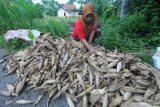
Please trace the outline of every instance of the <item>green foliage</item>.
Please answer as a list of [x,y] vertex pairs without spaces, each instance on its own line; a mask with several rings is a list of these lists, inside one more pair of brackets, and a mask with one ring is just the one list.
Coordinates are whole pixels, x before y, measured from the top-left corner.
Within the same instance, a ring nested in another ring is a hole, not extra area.
[[69,4],[73,4],[76,0],[69,0],[68,3]]
[[149,34],[143,38],[142,39],[147,45],[148,46],[156,47],[160,46],[160,32],[155,34],[153,33]]
[[80,5],[81,3],[80,10],[82,10],[82,5],[86,3],[86,0],[76,0],[76,3],[77,1]]
[[141,28],[144,33],[145,31],[145,35],[140,34],[142,35],[140,36],[143,36],[142,40],[146,43],[147,43],[148,46],[152,46],[155,47],[159,45],[160,43],[160,37],[159,39],[160,33],[159,35],[160,29],[160,9],[159,4],[160,6],[160,1],[158,0],[151,0],[143,1],[135,0],[134,2],[133,0],[130,8],[130,13],[133,14],[141,13],[142,14],[145,16],[145,21],[144,19],[142,23],[144,23],[145,27],[143,28]]
[[[36,19],[32,22],[33,24],[32,28],[29,29],[37,29],[42,32],[50,32],[52,33],[54,37],[62,37],[66,38],[66,37],[70,36],[68,30],[69,32],[68,28],[68,24],[70,21],[70,19],[66,19],[62,18],[62,19],[53,18],[50,18],[46,19]],[[5,48],[10,51],[13,51],[23,49],[29,46],[32,42],[28,42],[18,39],[16,39],[10,40],[6,42],[3,36],[0,36],[0,46],[4,47]],[[34,40],[34,37],[32,32],[29,32],[28,37],[32,40]]]
[[[112,8],[106,5],[106,6],[103,10],[104,23],[105,21],[107,25],[102,28],[106,30],[104,31],[102,30],[104,34],[104,35],[102,36],[107,35],[103,41],[105,42],[105,39],[107,39],[109,44],[106,43],[107,48],[108,47],[112,47],[113,48],[117,47],[117,44],[120,41],[129,41],[125,43],[129,43],[129,44],[121,46],[118,46],[122,50],[124,50],[124,47],[126,47],[125,49],[129,50],[129,47],[136,47],[134,48],[130,48],[130,50],[134,49],[135,50],[136,49],[148,47],[156,47],[160,45],[160,16],[159,11],[160,13],[160,6],[159,8],[160,2],[159,0],[150,0],[144,1],[136,0],[132,1],[130,6],[129,15],[125,17],[121,20],[119,20],[117,16],[118,15],[119,15],[118,9],[117,12],[112,12],[114,11],[112,6],[114,6],[116,8],[120,7],[121,4],[117,5],[118,2],[112,3],[115,5],[111,5]],[[116,20],[111,17],[116,17],[117,17]],[[118,13],[116,14],[113,16],[113,13]],[[106,3],[109,5],[110,5],[110,3]],[[122,38],[123,36],[123,40],[121,40]],[[104,43],[102,43],[102,44],[106,44]]]
[[144,32],[146,32],[142,39],[147,45],[147,46],[158,47],[156,46],[160,45],[160,9],[159,4],[160,6],[160,1],[156,0],[152,0],[142,1],[135,0],[137,1],[132,1],[132,5],[131,9],[133,14],[137,13],[138,12],[144,15],[145,17],[145,24],[146,26]]
[[7,49],[9,51],[16,51],[26,48],[30,45],[31,45],[31,42],[27,42],[19,39],[15,39],[7,41],[6,42],[3,36],[5,35],[0,35],[0,46],[3,48]]
[[[68,24],[70,21],[70,19],[63,19],[65,18],[60,19],[54,18],[49,18],[47,19],[36,19],[32,22],[33,24],[33,26],[29,29],[37,29],[42,32],[50,32],[52,33],[54,37],[65,37],[70,36],[68,30],[69,32],[68,28]],[[30,42],[26,42],[22,40],[18,40],[16,39],[5,42],[7,41],[5,41],[3,36],[0,36],[0,46],[7,48],[9,50],[16,50],[23,49],[27,47],[31,44]],[[31,33],[33,32],[29,32],[28,37],[33,40],[34,38],[33,34]]]
[[36,20],[34,20],[33,24],[34,24],[33,28],[35,28],[41,31],[42,32],[52,32],[53,35],[57,37],[62,37],[67,36],[68,30],[68,26],[69,26],[67,22],[68,19],[60,18],[62,19],[54,18],[48,18],[44,19],[38,20],[40,19]]
[[110,5],[106,5],[103,9],[103,16],[105,19],[110,17],[112,14],[112,8],[114,8]]
[[45,11],[47,15],[53,16],[57,16],[57,11],[60,7],[60,5],[57,1],[51,0],[42,0],[42,4],[43,2],[44,6],[46,9],[45,10],[47,11]]
[[[113,49],[117,48],[122,51],[129,52],[138,52],[142,53],[141,58],[145,61],[149,63],[153,63],[152,61],[153,49],[151,55],[147,55],[146,52],[145,48],[149,48],[154,49],[154,53],[155,51],[155,47],[156,47],[160,46],[160,9],[159,4],[160,6],[160,1],[158,0],[147,0],[143,1],[139,0],[132,0],[132,2],[130,6],[129,15],[125,17],[121,20],[119,18],[119,11],[121,10],[116,10],[116,9],[120,7],[121,4],[117,5],[119,3],[115,1],[114,5],[107,4],[113,8],[111,8],[106,5],[106,7],[103,6],[103,17],[104,21],[101,23],[104,23],[101,30],[102,30],[102,37],[100,38],[99,43],[109,49]],[[115,9],[117,12],[114,12],[114,11],[113,7],[116,6]],[[116,14],[113,15],[113,13],[116,13]]]
[[142,60],[148,63],[153,65],[153,61],[152,57],[155,53],[156,52],[156,48],[148,49],[150,50],[146,49],[143,48],[137,51],[140,52],[142,55],[140,57]]
[[[64,37],[68,35],[68,19],[63,19],[51,18],[41,19],[46,11],[50,13],[50,15],[51,15],[55,16],[56,14],[57,9],[59,8],[59,4],[56,2],[52,0],[52,1],[45,2],[45,7],[39,4],[34,4],[33,5],[32,0],[0,0],[0,23],[1,34],[2,34],[6,33],[8,30],[15,29],[36,29],[42,32],[52,32],[53,35],[57,37]],[[1,35],[0,36],[0,46],[1,46],[11,51],[16,50],[23,49],[27,47],[32,43],[21,40],[16,39],[10,40],[6,42],[3,36]],[[30,31],[28,37],[33,40],[34,38],[33,34]]]
[[[34,5],[33,3],[25,1],[26,0],[0,0],[0,21],[1,19],[0,23],[1,27],[0,25],[1,32],[5,33],[8,30],[12,29],[29,28],[32,26],[32,22],[34,18],[37,18],[42,17],[43,11],[42,7],[39,5]],[[41,9],[41,11],[38,10]]]
[[45,10],[44,6],[43,6],[40,4],[34,4],[35,6],[34,14],[33,17],[36,18],[43,18],[43,17]]
[[93,2],[95,9],[95,10],[98,15],[102,15],[106,18],[108,18],[110,16],[115,15],[115,13],[117,8],[116,5],[117,7],[117,2],[118,0],[117,1],[111,0],[90,0],[92,4]]
[[[0,24],[1,34],[3,34],[12,29],[36,29],[42,32],[52,32],[53,35],[57,37],[63,37],[68,36],[68,21],[69,19],[48,18],[42,19],[44,12],[45,14],[45,9],[39,4],[33,4],[31,1],[27,0],[0,0],[0,7],[1,5],[0,12]],[[3,36],[0,36],[0,46],[2,46],[8,49],[9,50],[13,50],[22,49],[30,45],[30,43],[15,39],[7,42],[4,40]],[[30,32],[29,34],[29,38],[34,39],[33,35]]]
[[129,34],[128,31],[129,28],[127,29],[128,26],[124,26],[124,25],[128,25],[129,24],[125,24],[122,20],[122,24],[117,18],[113,18],[113,17],[105,21],[105,25],[103,26],[102,27],[102,37],[100,39],[100,44],[101,44],[107,48],[112,49],[118,48],[119,49],[123,51],[128,51],[132,49],[132,50],[136,50],[144,46],[144,44],[141,39],[137,38],[134,38],[127,35],[130,34],[132,30],[131,30]]
[[0,44],[1,48],[3,46],[5,46],[6,42],[4,38],[4,35],[0,35]]
[[34,35],[30,30],[27,36],[29,37],[27,38],[29,38],[33,41],[35,39]]
[[95,7],[96,12],[98,15],[102,15],[102,1],[98,0],[97,0],[94,2],[93,3]]
[[5,44],[5,48],[6,46],[10,51],[15,50],[13,51],[20,50],[26,48],[30,45],[32,44],[29,42],[24,41],[19,39],[14,39],[9,41]]
[[146,31],[147,27],[148,27],[146,21],[144,20],[146,20],[144,15],[139,13],[137,14],[130,15],[122,19],[119,24],[121,28],[121,35],[122,35],[126,34],[125,35],[130,37],[133,38],[137,37],[139,38],[145,36],[148,32]]

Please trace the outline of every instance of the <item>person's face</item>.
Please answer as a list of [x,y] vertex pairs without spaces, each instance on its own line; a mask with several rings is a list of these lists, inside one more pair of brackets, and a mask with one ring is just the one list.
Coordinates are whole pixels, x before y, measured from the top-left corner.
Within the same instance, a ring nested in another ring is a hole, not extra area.
[[90,24],[94,21],[94,17],[92,13],[88,13],[90,14],[87,14],[85,18],[85,22],[88,24]]

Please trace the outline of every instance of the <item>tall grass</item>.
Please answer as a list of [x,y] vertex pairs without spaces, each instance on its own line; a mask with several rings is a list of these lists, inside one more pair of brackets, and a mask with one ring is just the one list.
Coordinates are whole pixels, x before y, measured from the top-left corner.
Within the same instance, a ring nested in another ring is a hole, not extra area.
[[[56,37],[65,37],[69,35],[69,29],[68,31],[69,26],[68,23],[74,20],[74,18],[70,19],[71,18],[64,19],[66,18],[59,19],[55,17],[46,18],[42,18],[42,16],[44,13],[45,12],[43,7],[42,6],[33,4],[30,0],[0,0],[0,39],[0,46],[2,46],[8,48],[9,50],[13,50],[24,48],[28,46],[28,43],[23,43],[23,41],[19,40],[13,40],[6,43],[3,37],[4,33],[5,33],[9,30],[24,29],[35,29],[45,33],[46,32],[50,32]],[[5,42],[5,46],[4,44]]]
[[1,22],[0,20],[1,30],[2,28],[1,32],[3,32],[3,33],[10,29],[26,28],[30,28],[32,25],[32,21],[34,17],[33,18],[34,14],[35,6],[29,2],[27,2],[24,0],[0,0],[0,14],[1,18],[0,16]]
[[55,17],[51,18],[41,19],[36,19],[33,21],[33,25],[32,27],[33,29],[37,29],[41,31],[42,32],[50,32],[54,35],[52,36],[59,37],[64,37],[68,35],[68,32],[69,26],[66,20],[64,19],[59,19]]
[[111,18],[107,20],[106,20],[102,26],[101,31],[102,29],[102,35],[99,41],[100,44],[105,47],[109,49],[113,49],[117,48],[122,51],[135,51],[143,47],[144,47],[144,45],[141,39],[137,38],[133,38],[129,36],[127,32],[123,29],[122,30],[123,25],[122,27],[118,19],[116,18]]
[[[45,18],[47,19],[39,18],[39,16],[35,13],[39,13],[39,15],[44,14],[44,9],[43,11],[42,7],[36,5],[31,2],[28,1],[30,0],[0,0],[0,21],[1,19],[0,24],[1,33],[4,33],[8,30],[15,29],[35,29],[39,30],[43,32],[51,32],[56,36],[61,36],[66,35],[68,28],[67,21],[63,19],[51,18]],[[39,10],[37,9],[38,7],[39,9]]]

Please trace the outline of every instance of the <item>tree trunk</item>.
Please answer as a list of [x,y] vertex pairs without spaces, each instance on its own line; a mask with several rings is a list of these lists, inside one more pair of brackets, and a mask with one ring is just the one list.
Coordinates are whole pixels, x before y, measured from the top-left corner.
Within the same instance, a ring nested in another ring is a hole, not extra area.
[[127,15],[129,8],[131,0],[122,0],[121,6],[120,17],[121,19],[125,16]]

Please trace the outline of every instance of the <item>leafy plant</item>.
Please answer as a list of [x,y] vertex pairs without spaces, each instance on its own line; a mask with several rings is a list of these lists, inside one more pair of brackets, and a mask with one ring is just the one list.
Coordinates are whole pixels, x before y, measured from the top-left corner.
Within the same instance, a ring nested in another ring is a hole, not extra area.
[[69,30],[67,29],[69,28],[68,21],[65,19],[51,18],[46,18],[48,19],[34,20],[33,24],[33,28],[36,29],[40,30],[42,32],[51,32],[54,36],[59,37],[63,37],[67,36]]
[[144,45],[143,41],[139,38],[135,38],[132,36],[128,36],[133,32],[129,33],[128,31],[129,27],[128,29],[124,29],[125,27],[123,26],[122,28],[122,23],[116,18],[113,17],[107,20],[105,20],[105,23],[101,30],[102,30],[102,35],[99,41],[99,43],[109,49],[113,49],[118,48],[118,49],[123,51],[127,51],[131,50],[129,51],[137,50],[142,47],[144,47]]
[[16,51],[26,48],[31,45],[31,42],[27,42],[20,39],[15,39],[7,41],[4,39],[4,35],[0,35],[0,46],[3,48],[7,49],[9,51]]
[[44,12],[43,7],[40,5],[36,5],[31,2],[29,2],[25,0],[0,0],[0,21],[1,19],[0,24],[1,33],[5,33],[7,30],[16,29],[20,29],[31,28],[32,24],[32,21],[36,18],[40,18]]
[[29,37],[27,38],[29,38],[33,41],[35,39],[34,35],[30,30],[27,36]]

